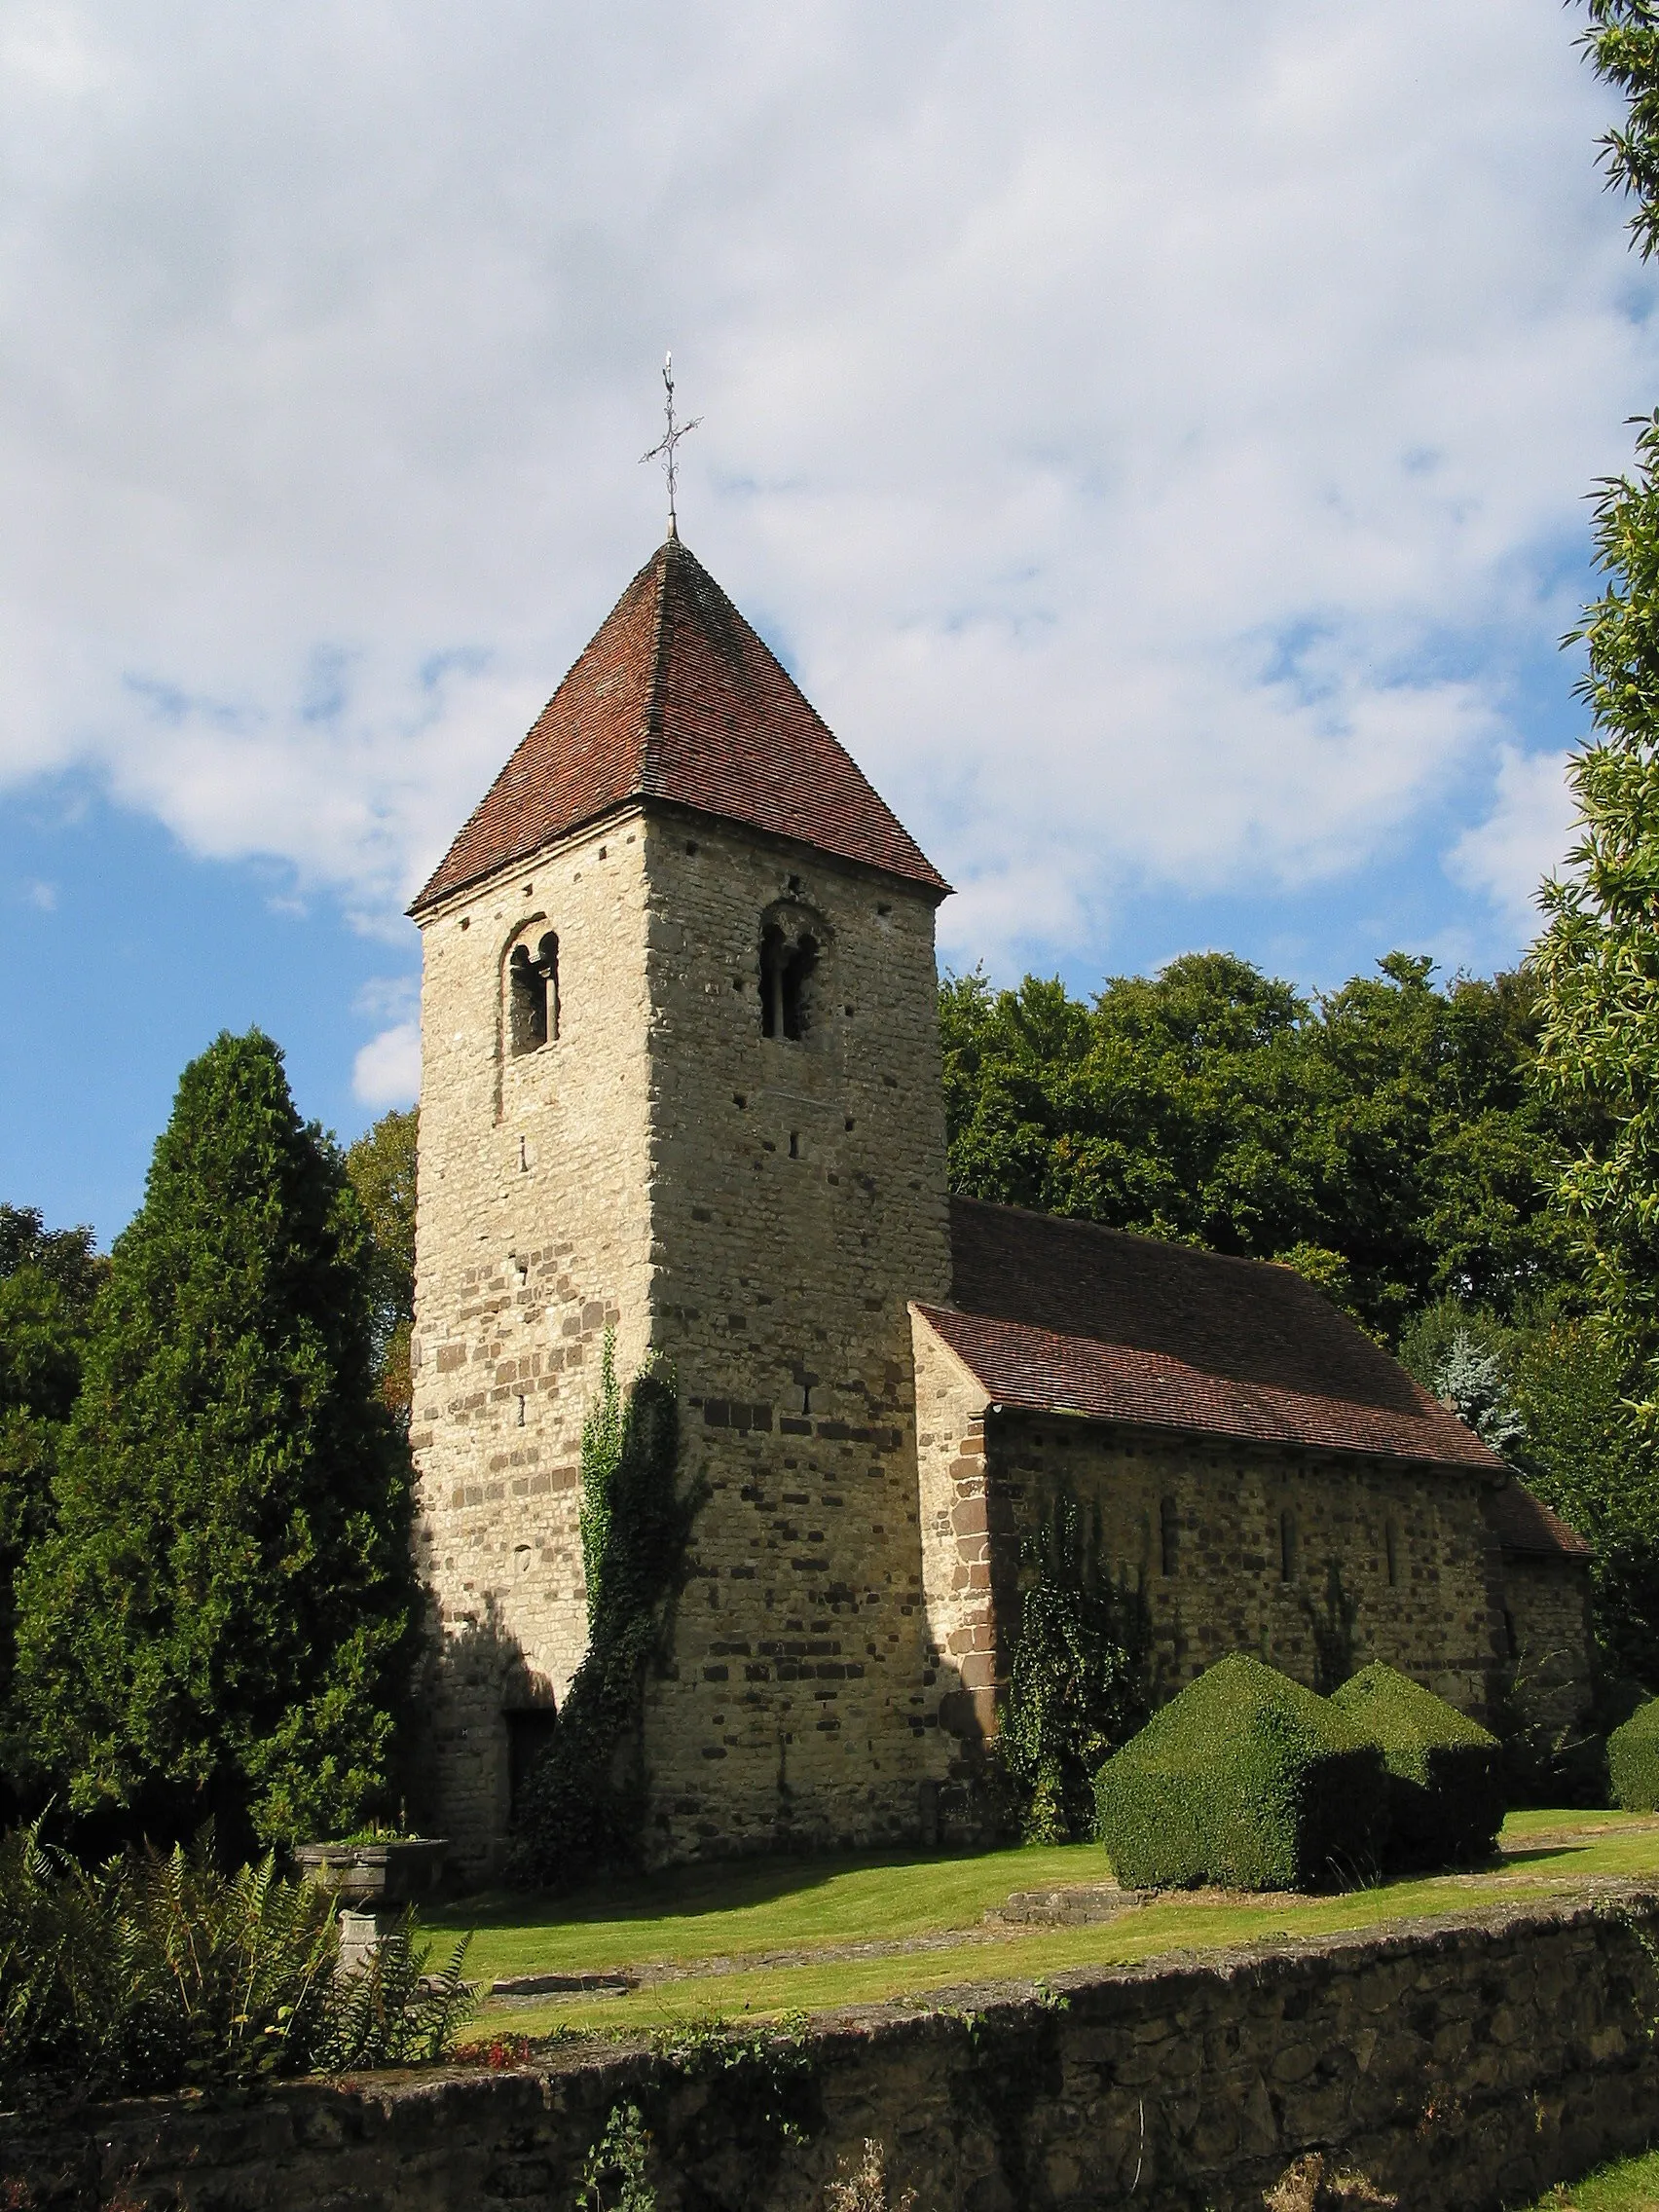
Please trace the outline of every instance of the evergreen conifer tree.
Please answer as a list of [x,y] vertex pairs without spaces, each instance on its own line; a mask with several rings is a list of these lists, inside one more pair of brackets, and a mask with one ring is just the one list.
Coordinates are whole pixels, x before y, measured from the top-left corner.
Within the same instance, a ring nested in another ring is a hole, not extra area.
[[99,1832],[180,1836],[212,1815],[226,1848],[349,1827],[387,1801],[396,1708],[408,1670],[413,1613],[408,1457],[374,1386],[373,1274],[366,1226],[335,1147],[295,1113],[277,1047],[256,1031],[221,1037],[183,1072],[169,1124],[156,1145],[143,1206],[117,1241],[94,1313],[80,1395],[62,1440],[55,1488],[56,1527],[19,1577],[16,1703],[19,1731],[37,1773]]
[[[15,1649],[16,1577],[30,1548],[42,1540],[52,1525],[51,1495],[57,1442],[79,1388],[82,1351],[92,1304],[106,1265],[94,1254],[91,1229],[47,1232],[40,1211],[0,1202],[0,1714],[9,1698]],[[20,1802],[8,1760],[0,1759],[0,1825],[14,1817]]]

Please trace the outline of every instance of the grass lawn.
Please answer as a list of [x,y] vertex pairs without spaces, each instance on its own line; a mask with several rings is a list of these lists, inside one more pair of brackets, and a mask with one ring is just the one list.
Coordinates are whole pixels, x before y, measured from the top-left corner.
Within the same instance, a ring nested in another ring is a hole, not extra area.
[[[1016,1890],[1082,1885],[1111,1878],[1105,1855],[1095,1846],[1011,1850],[947,1858],[896,1855],[822,1861],[777,1860],[680,1870],[544,1902],[505,1895],[465,1900],[432,1917],[440,1930],[474,1930],[467,1970],[475,1978],[645,1971],[643,1985],[622,1995],[491,1999],[478,2024],[481,2031],[544,2035],[558,2028],[646,2028],[719,2013],[763,2015],[924,1995],[972,1981],[1039,1979],[1072,1968],[1118,1963],[1291,1934],[1311,1936],[1571,1887],[1592,1876],[1659,1876],[1659,1820],[1647,1815],[1527,1811],[1505,1823],[1502,1864],[1489,1872],[1396,1882],[1336,1898],[1290,1896],[1244,1899],[1212,1893],[1173,1893],[1108,1923],[1070,1928],[989,1928],[981,1917]],[[882,1946],[871,1955],[844,1956],[855,1945]]]
[[1539,2200],[1530,2212],[1659,2212],[1659,2151],[1605,2166],[1574,2184],[1558,2186]]

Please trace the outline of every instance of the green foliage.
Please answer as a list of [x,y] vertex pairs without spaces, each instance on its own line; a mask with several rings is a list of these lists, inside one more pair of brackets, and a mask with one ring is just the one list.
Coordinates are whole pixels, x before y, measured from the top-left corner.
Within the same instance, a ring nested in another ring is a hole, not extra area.
[[573,1677],[551,1742],[526,1784],[512,1866],[513,1878],[526,1886],[570,1888],[597,1872],[638,1862],[645,1799],[641,1738],[645,1687],[650,1668],[662,1659],[666,1615],[683,1585],[689,1530],[707,1493],[703,1486],[677,1493],[679,1416],[674,1381],[655,1354],[648,1355],[622,1402],[615,1380],[613,1339],[607,1331],[597,1398],[584,1425],[579,1511],[590,1630],[588,1648]]
[[1470,1331],[1460,1329],[1454,1337],[1435,1377],[1435,1394],[1496,1453],[1510,1456],[1523,1442],[1527,1431],[1513,1400],[1502,1351],[1495,1346],[1484,1347]]
[[1646,1702],[1607,1738],[1607,1767],[1614,1802],[1628,1812],[1659,1812],[1659,1698]]
[[366,1270],[370,1291],[375,1370],[383,1401],[400,1427],[407,1430],[412,1393],[410,1351],[414,1310],[418,1113],[410,1109],[388,1111],[345,1151],[345,1167],[368,1230],[370,1239]]
[[[90,1229],[48,1232],[38,1211],[0,1203],[0,1713],[9,1699],[15,1659],[17,1575],[29,1549],[43,1539],[52,1526],[51,1496],[60,1432],[80,1386],[83,1354],[91,1309],[108,1264],[94,1253]],[[15,1810],[17,1794],[6,1775],[0,1773],[0,1819]]]
[[273,1856],[226,1875],[215,1868],[209,1837],[190,1853],[127,1852],[92,1871],[41,1843],[38,1823],[0,1838],[0,2095],[53,2089],[110,2095],[251,2084],[270,2076],[435,2058],[473,2004],[461,1976],[464,1938],[436,1977],[409,1918],[386,1939],[367,1971],[342,1972],[334,1899],[313,1884],[276,1878]]
[[1388,1773],[1387,1864],[1402,1870],[1471,1864],[1493,1856],[1505,1810],[1501,1749],[1495,1737],[1423,1687],[1382,1663],[1372,1663],[1336,1689],[1331,1700],[1355,1733],[1380,1751]]
[[1148,1633],[1145,1608],[1138,1595],[1115,1583],[1104,1556],[1099,1506],[1088,1517],[1063,1486],[1055,1492],[1022,1554],[1031,1578],[1025,1588],[998,1737],[1000,1759],[1020,1793],[1023,1839],[1038,1844],[1086,1838],[1092,1826],[1092,1778],[1104,1758],[1143,1723],[1148,1708]]
[[1027,977],[1017,991],[993,992],[980,974],[947,979],[940,993],[950,1180],[955,1190],[1294,1266],[1375,1333],[1391,1341],[1409,1314],[1446,1292],[1507,1310],[1563,1275],[1567,1253],[1539,1185],[1571,1129],[1567,1108],[1540,1098],[1529,1079],[1539,1016],[1530,975],[1432,985],[1430,962],[1397,953],[1317,1003],[1230,955],[1180,958],[1153,978],[1113,977],[1089,1005],[1071,1000],[1059,982]]
[[1602,139],[1602,155],[1609,185],[1620,187],[1636,202],[1629,222],[1640,255],[1647,260],[1659,244],[1659,13],[1650,0],[1588,0],[1589,26],[1580,41],[1600,76],[1627,95],[1628,113],[1626,129],[1609,131]]
[[374,1391],[368,1235],[336,1149],[295,1114],[276,1046],[253,1032],[221,1038],[183,1073],[170,1123],[157,1143],[142,1207],[118,1241],[95,1308],[80,1395],[62,1433],[55,1485],[55,1530],[34,1546],[19,1579],[16,1709],[33,1770],[94,1833],[186,1835],[211,1815],[234,1850],[252,1832],[276,1842],[350,1827],[392,1797],[389,1770],[396,1710],[408,1679],[413,1600],[407,1456]]
[[615,1374],[613,1331],[605,1331],[600,1379],[595,1400],[584,1418],[580,1456],[581,1478],[578,1505],[578,1528],[583,1559],[585,1595],[590,1633],[602,1610],[602,1595],[612,1530],[613,1506],[627,1431],[621,1389]]
[[1452,1402],[1520,1470],[1529,1488],[1591,1542],[1592,1621],[1604,1675],[1659,1681],[1659,1457],[1643,1446],[1626,1400],[1627,1360],[1614,1332],[1602,1315],[1573,1313],[1563,1299],[1549,1299],[1506,1321],[1489,1310],[1446,1297],[1418,1313],[1401,1336],[1400,1359],[1421,1384]]
[[1136,1887],[1182,1887],[1208,1883],[1251,1889],[1304,1889],[1349,1886],[1378,1866],[1385,1837],[1385,1772],[1376,1747],[1362,1741],[1330,1703],[1244,1654],[1234,1654],[1210,1669],[1161,1710],[1136,1737],[1103,1765],[1096,1780],[1096,1831],[1121,1881]]
[[[1599,1544],[1595,1568],[1598,1626],[1612,1665],[1659,1681],[1659,413],[1640,424],[1632,471],[1600,484],[1594,506],[1594,554],[1604,584],[1568,644],[1582,642],[1587,665],[1578,692],[1589,708],[1594,731],[1568,770],[1578,811],[1575,839],[1561,876],[1543,889],[1547,927],[1532,958],[1542,988],[1540,1092],[1579,1120],[1584,1135],[1561,1176],[1558,1196],[1589,1292],[1593,1334],[1565,1349],[1574,1372],[1562,1375],[1559,1356],[1533,1383],[1557,1435],[1586,1431],[1598,1447],[1581,1479],[1557,1449],[1546,1453],[1559,1498],[1577,1487],[1585,1518],[1568,1513]],[[1626,96],[1627,120],[1602,141],[1607,178],[1632,200],[1631,230],[1644,259],[1659,241],[1659,19],[1646,0],[1590,0],[1584,46],[1599,75]]]
[[576,2212],[656,2212],[656,2192],[647,2179],[652,2140],[638,2105],[612,2107],[603,2134],[584,2158],[581,2189],[576,2199]]

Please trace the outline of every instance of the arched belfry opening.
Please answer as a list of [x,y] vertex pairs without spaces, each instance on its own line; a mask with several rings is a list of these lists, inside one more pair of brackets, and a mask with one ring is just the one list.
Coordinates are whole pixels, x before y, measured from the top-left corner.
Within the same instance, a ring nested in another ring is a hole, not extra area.
[[507,1025],[510,1054],[515,1057],[532,1052],[559,1038],[559,950],[557,935],[537,922],[524,930],[511,948],[506,965]]
[[826,930],[817,917],[795,907],[770,909],[762,921],[759,948],[759,983],[762,1036],[771,1039],[804,1043],[810,1035],[822,984],[827,943]]

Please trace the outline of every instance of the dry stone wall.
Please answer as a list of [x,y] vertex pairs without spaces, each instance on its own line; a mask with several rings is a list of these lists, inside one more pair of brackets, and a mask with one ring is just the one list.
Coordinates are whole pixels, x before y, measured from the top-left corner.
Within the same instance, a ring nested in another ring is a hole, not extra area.
[[1654,1898],[1614,1885],[1595,1899],[1142,1968],[1072,1972],[1045,1990],[958,1990],[929,2010],[898,2006],[819,2022],[793,2063],[769,2073],[589,2046],[515,2071],[298,2085],[228,2112],[166,2099],[32,2122],[14,2115],[0,2143],[0,2200],[54,2212],[486,2212],[575,2202],[583,2157],[617,2104],[639,2103],[655,2139],[652,2178],[663,2212],[817,2212],[827,2181],[872,2137],[886,2145],[892,2189],[914,2188],[918,2212],[1260,2211],[1264,2194],[1299,2157],[1317,2155],[1414,2212],[1494,2212],[1653,2139],[1659,2106]]

